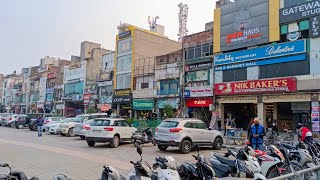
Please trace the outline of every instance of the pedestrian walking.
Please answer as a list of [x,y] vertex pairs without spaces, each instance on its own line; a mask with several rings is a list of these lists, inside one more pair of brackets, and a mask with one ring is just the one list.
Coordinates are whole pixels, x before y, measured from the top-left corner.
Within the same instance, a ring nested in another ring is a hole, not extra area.
[[256,150],[258,149],[260,150],[264,150],[263,143],[263,138],[265,135],[265,130],[264,126],[260,124],[260,120],[257,116],[255,119],[254,117],[254,125],[251,126],[252,140],[251,145],[252,143],[252,148]]
[[274,119],[272,124],[273,132],[274,130],[277,134],[277,136],[279,136],[279,132],[277,127],[278,123],[277,125],[277,121],[278,120]]
[[40,115],[36,122],[38,126],[37,127],[38,133],[38,137],[41,137],[42,135],[43,130],[44,120],[42,115]]

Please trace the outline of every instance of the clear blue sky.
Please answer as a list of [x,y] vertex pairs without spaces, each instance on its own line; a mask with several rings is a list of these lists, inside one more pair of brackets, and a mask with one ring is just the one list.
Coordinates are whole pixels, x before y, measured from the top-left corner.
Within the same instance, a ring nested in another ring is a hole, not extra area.
[[[0,60],[1,64],[0,69],[0,73],[7,74],[12,73],[13,70],[20,72],[22,67],[26,67],[35,65],[39,65],[40,59],[45,56],[58,57],[66,59],[70,59],[70,55],[79,55],[80,43],[85,40],[95,42],[102,44],[103,48],[114,50],[115,46],[115,36],[117,32],[116,27],[121,23],[127,23],[148,29],[148,16],[160,16],[158,23],[166,27],[165,33],[169,38],[177,40],[178,26],[178,5],[182,0],[77,0],[2,0],[0,7]],[[183,0],[183,2],[189,5],[188,29],[190,34],[204,30],[205,23],[213,20],[214,0]]]

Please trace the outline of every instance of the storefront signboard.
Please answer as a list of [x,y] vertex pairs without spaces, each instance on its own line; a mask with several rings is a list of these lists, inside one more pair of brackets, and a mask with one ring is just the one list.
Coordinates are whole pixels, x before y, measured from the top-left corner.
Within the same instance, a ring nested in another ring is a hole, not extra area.
[[223,104],[226,103],[257,103],[257,96],[231,96],[227,97],[220,97],[217,99],[219,103]]
[[209,86],[207,87],[192,87],[188,88],[188,86],[185,91],[185,97],[204,97],[213,96],[213,88]]
[[132,94],[131,93],[131,89],[123,89],[119,90],[115,90],[114,92],[115,96],[124,96]]
[[188,72],[186,76],[186,80],[187,82],[190,81],[190,82],[197,81],[204,81],[208,80],[208,70],[204,70],[202,71],[198,71]]
[[309,20],[309,37],[312,38],[320,37],[320,16],[315,16],[317,17],[311,17]]
[[212,99],[208,98],[204,99],[198,98],[200,99],[187,99],[186,102],[186,106],[189,107],[209,107],[210,104],[214,104],[213,103]]
[[320,0],[312,0],[314,1],[309,1],[304,3],[295,5],[287,8],[284,8],[280,9],[280,24],[298,20],[303,19],[314,16],[320,15]]
[[318,132],[318,134],[320,130],[319,119],[319,107],[318,94],[312,94],[311,97],[312,102],[311,105],[312,109],[311,113],[312,129],[313,132]]
[[131,96],[125,95],[123,96],[113,96],[112,103],[115,104],[131,104],[131,98],[132,100]]
[[223,54],[218,55],[214,57],[214,65],[216,66],[229,64],[243,62],[270,58],[290,55],[302,53],[306,52],[306,41],[304,40],[298,40],[300,41],[295,41],[291,42],[272,45],[262,47],[240,51]]
[[154,100],[147,100],[137,99],[133,99],[133,109],[138,110],[153,110],[154,108]]
[[269,41],[269,17],[268,19],[269,11],[269,0],[259,0],[259,2],[247,0],[238,0],[225,6],[221,6],[220,25],[220,47],[221,51],[227,51],[240,48],[253,46],[270,42]]
[[102,82],[98,82],[98,87],[109,86],[111,86],[113,84],[112,81],[104,81]]
[[311,101],[310,94],[290,94],[282,95],[278,94],[280,95],[267,95],[263,96],[263,102],[265,103],[282,102],[309,102]]
[[257,80],[245,81],[235,82],[225,83],[221,83],[215,84],[215,95],[219,95],[238,94],[256,94],[260,93],[281,92],[296,92],[297,88],[297,82],[296,78],[278,78],[276,79]]
[[128,31],[127,31],[119,33],[118,37],[119,35],[119,39],[123,39],[123,38],[131,36],[131,30],[130,30]]
[[154,89],[142,89],[138,90],[134,90],[132,93],[133,98],[137,99],[142,98],[140,99],[145,98],[153,98],[155,94],[156,93]]
[[210,62],[208,63],[204,63],[191,65],[187,65],[185,66],[185,70],[186,72],[191,71],[195,71],[199,70],[210,69],[212,67],[212,63]]
[[112,107],[108,104],[103,104],[100,109],[102,111],[109,111],[111,108]]
[[167,99],[158,99],[157,102],[157,108],[162,109],[167,105],[170,106],[175,109],[178,109],[178,105],[179,99],[177,98],[171,98]]

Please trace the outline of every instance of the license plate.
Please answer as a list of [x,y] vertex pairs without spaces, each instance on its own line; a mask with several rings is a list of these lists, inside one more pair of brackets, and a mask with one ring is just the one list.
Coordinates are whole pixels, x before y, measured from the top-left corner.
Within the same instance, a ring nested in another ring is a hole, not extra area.
[[101,130],[93,130],[93,133],[96,134],[100,134],[101,132]]

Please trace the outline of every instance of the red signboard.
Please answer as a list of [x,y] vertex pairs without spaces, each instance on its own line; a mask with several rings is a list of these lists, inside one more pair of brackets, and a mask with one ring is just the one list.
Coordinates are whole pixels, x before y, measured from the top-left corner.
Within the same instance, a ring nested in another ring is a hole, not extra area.
[[110,108],[111,110],[111,108],[109,104],[105,104],[101,106],[101,111],[109,111]]
[[239,94],[255,94],[260,93],[281,92],[296,92],[297,88],[297,82],[295,78],[278,78],[276,79],[255,80],[249,81],[234,82],[226,83],[221,83],[215,84],[215,91],[214,89],[215,95]]
[[90,94],[84,94],[84,98],[83,96],[84,100],[90,100]]
[[208,99],[187,99],[186,102],[186,106],[189,107],[207,107],[211,104],[213,104],[213,103],[212,99],[206,98]]
[[52,73],[48,73],[47,75],[47,79],[52,79],[56,77],[56,76],[54,72]]

